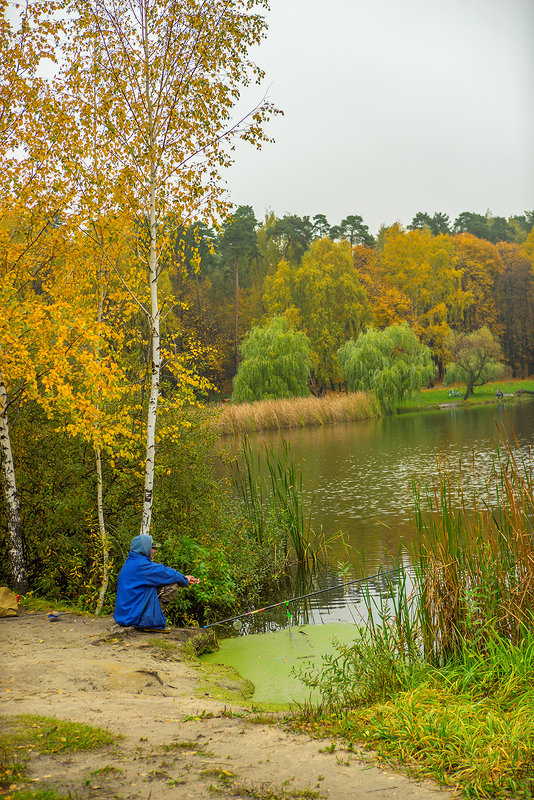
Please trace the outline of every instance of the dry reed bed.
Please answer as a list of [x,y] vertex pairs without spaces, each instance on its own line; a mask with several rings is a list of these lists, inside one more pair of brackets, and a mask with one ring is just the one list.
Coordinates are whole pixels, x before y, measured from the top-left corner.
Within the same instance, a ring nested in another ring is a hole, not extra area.
[[253,403],[233,404],[225,405],[216,417],[215,426],[220,435],[236,435],[271,430],[280,430],[376,418],[379,414],[376,402],[370,394],[360,392],[340,395],[330,395],[320,398],[313,397],[258,401]]

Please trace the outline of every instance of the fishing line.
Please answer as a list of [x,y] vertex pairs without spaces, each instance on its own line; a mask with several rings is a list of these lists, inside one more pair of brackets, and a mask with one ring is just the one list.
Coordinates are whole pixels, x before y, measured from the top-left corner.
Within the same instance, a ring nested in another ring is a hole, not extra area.
[[381,572],[374,575],[359,579],[344,582],[340,584],[312,592],[286,600],[285,600],[229,618],[203,626],[204,629],[222,625],[232,622],[278,607],[282,605],[286,605],[287,616],[289,620],[291,616],[288,606],[289,603],[293,603],[304,599],[345,587],[351,585],[367,582],[376,578],[392,575],[399,572],[402,568],[398,568],[385,573]]

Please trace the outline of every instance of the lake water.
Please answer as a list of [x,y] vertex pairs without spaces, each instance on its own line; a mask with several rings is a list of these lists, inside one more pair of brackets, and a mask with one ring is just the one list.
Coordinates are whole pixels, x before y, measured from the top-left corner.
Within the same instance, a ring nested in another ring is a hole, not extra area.
[[[446,464],[455,478],[462,472],[464,487],[484,488],[501,434],[513,441],[514,432],[525,451],[534,443],[534,403],[527,402],[515,405],[491,405],[460,409],[444,409],[418,413],[406,413],[377,420],[290,431],[283,434],[301,468],[307,499],[313,502],[312,517],[315,528],[321,527],[330,534],[341,529],[352,548],[363,549],[369,569],[373,571],[387,562],[387,553],[398,549],[400,539],[412,537],[414,530],[412,480],[423,486],[438,480],[438,460]],[[270,440],[276,445],[281,437],[270,435]],[[334,551],[334,559],[343,555],[339,548]],[[267,437],[257,437],[256,442],[265,441]]]
[[[439,481],[439,463],[447,466],[455,483],[461,478],[464,489],[483,491],[499,446],[503,449],[502,438],[516,447],[515,437],[526,457],[532,458],[530,450],[534,444],[534,402],[461,408],[447,408],[420,413],[404,413],[378,420],[303,429],[250,437],[252,448],[268,442],[282,449],[282,438],[289,442],[293,456],[301,469],[306,500],[312,509],[312,526],[330,536],[341,531],[344,536],[332,545],[326,563],[315,575],[295,571],[291,585],[281,586],[278,595],[265,599],[263,605],[331,587],[338,588],[246,618],[237,627],[216,629],[219,636],[270,633],[288,636],[299,626],[341,623],[352,627],[365,619],[366,607],[362,600],[362,584],[348,582],[358,575],[372,576],[367,585],[377,603],[387,592],[388,579],[395,582],[396,575],[388,578],[387,573],[402,550],[403,562],[409,566],[409,558],[402,546],[410,543],[415,535],[413,481],[423,488]],[[251,635],[249,646],[252,653],[274,644]],[[236,651],[237,644],[224,643],[225,650]],[[254,677],[246,669],[242,672],[254,682]],[[218,660],[227,659],[222,652]],[[266,682],[279,682],[274,677]]]

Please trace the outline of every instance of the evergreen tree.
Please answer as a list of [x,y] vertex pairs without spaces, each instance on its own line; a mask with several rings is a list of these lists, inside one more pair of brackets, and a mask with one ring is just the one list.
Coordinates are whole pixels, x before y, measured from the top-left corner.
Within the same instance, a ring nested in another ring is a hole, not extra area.
[[237,373],[239,365],[239,296],[240,262],[244,260],[249,260],[256,255],[256,233],[257,221],[251,206],[239,206],[233,216],[224,223],[220,246],[223,263],[230,263],[233,269],[234,297],[234,337],[235,359],[235,372]]

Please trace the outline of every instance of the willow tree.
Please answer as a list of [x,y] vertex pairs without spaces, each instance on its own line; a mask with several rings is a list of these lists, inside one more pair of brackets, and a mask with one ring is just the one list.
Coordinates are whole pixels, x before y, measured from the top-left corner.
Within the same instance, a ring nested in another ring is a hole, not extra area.
[[[241,87],[262,79],[262,71],[247,57],[247,50],[261,41],[267,24],[259,11],[268,7],[264,0],[65,0],[70,32],[65,53],[65,66],[56,86],[77,125],[76,141],[82,143],[82,152],[72,156],[72,172],[91,170],[91,135],[96,117],[98,122],[100,155],[105,157],[106,176],[98,175],[99,195],[104,180],[107,193],[118,209],[128,209],[138,226],[138,250],[147,276],[144,291],[135,293],[137,303],[147,319],[150,336],[151,376],[146,431],[146,445],[141,533],[149,533],[152,513],[156,446],[156,427],[162,362],[160,328],[161,312],[158,284],[170,237],[167,223],[171,217],[186,226],[199,218],[214,221],[229,209],[221,184],[221,170],[231,164],[231,145],[237,139],[246,139],[259,147],[266,139],[262,125],[274,109],[265,100],[239,120],[232,119],[233,109],[240,96]],[[84,178],[84,186],[90,187],[90,179]],[[87,136],[82,135],[87,120]]]
[[236,402],[252,402],[265,399],[277,399],[309,395],[308,381],[312,364],[309,338],[302,332],[291,329],[286,319],[279,316],[272,318],[266,326],[254,326],[248,334],[241,346],[243,358],[233,384],[232,400]]
[[351,391],[370,391],[374,393],[383,411],[393,413],[400,404],[434,376],[435,368],[429,348],[422,344],[406,323],[399,325],[392,325],[381,331],[371,328],[354,340],[347,341],[338,351],[338,360]]

